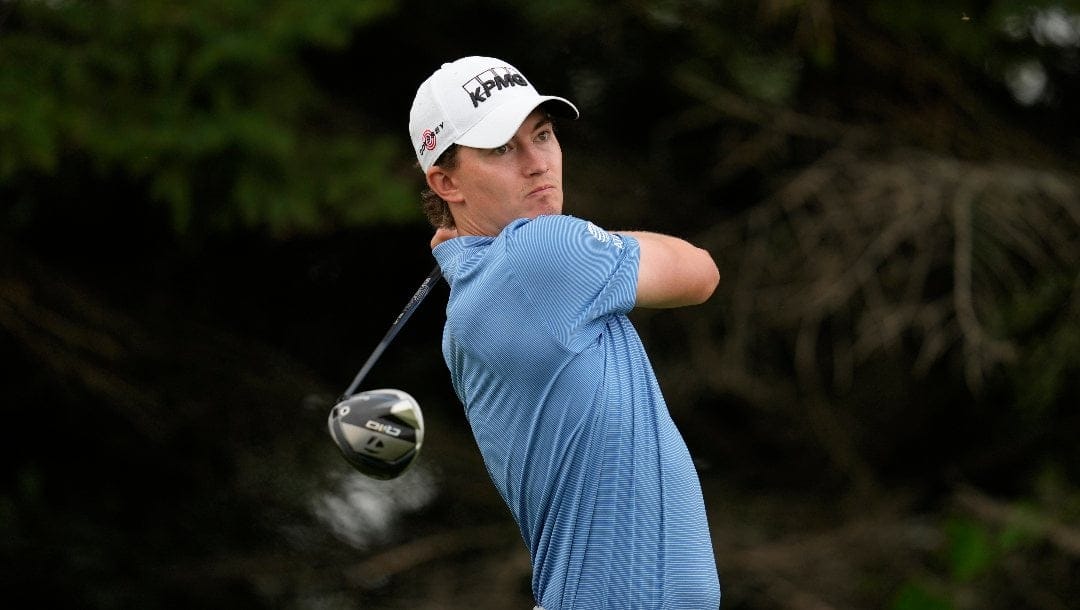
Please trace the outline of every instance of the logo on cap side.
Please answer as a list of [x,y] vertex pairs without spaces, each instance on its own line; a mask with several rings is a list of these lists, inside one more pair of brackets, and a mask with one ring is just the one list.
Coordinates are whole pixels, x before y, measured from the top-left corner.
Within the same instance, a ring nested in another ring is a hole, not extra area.
[[530,83],[519,73],[511,71],[510,67],[503,66],[498,68],[492,68],[480,73],[462,85],[463,90],[467,93],[474,108],[492,97],[493,93],[516,86],[528,87]]
[[432,150],[436,147],[436,143],[437,139],[435,132],[426,129],[422,135],[422,146],[427,150]]
[[418,155],[422,156],[425,152],[434,150],[437,145],[437,136],[443,129],[444,123],[440,123],[433,129],[426,129],[422,132],[420,146],[418,149]]

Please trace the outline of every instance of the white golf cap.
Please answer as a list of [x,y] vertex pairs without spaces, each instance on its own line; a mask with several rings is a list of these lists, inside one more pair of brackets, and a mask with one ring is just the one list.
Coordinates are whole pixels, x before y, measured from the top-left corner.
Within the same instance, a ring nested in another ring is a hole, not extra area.
[[446,149],[455,144],[479,148],[495,148],[509,141],[527,116],[542,103],[551,102],[549,110],[554,116],[577,119],[580,113],[572,103],[561,97],[540,95],[518,70],[505,61],[491,57],[469,56],[443,65],[419,86],[411,109],[409,127],[411,140],[421,168],[426,172]]

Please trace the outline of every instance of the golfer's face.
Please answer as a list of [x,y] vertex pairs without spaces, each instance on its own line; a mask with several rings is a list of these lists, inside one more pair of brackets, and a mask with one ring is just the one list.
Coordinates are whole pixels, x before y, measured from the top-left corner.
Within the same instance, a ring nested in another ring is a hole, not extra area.
[[526,118],[513,137],[505,145],[491,149],[463,147],[459,150],[459,164],[454,172],[454,178],[467,203],[472,222],[482,233],[494,235],[513,220],[519,218],[533,218],[539,215],[561,214],[563,206],[562,175],[562,151],[553,131],[553,125],[543,112],[536,110]]

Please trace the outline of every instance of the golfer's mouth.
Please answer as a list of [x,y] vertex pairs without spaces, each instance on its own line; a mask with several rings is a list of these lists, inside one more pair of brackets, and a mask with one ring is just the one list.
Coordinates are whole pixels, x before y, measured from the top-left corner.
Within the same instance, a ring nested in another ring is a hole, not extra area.
[[554,190],[556,188],[552,185],[544,185],[534,189],[527,194],[531,197],[535,195],[545,193]]

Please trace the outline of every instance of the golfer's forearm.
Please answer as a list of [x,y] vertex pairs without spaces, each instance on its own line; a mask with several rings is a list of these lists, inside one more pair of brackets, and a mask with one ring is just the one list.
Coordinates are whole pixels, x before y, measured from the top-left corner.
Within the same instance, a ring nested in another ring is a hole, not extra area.
[[657,233],[637,231],[620,231],[620,233],[634,237],[639,243],[641,254],[639,267],[636,305],[640,307],[663,308],[700,304],[711,296],[719,282],[719,271],[710,253],[680,238]]

